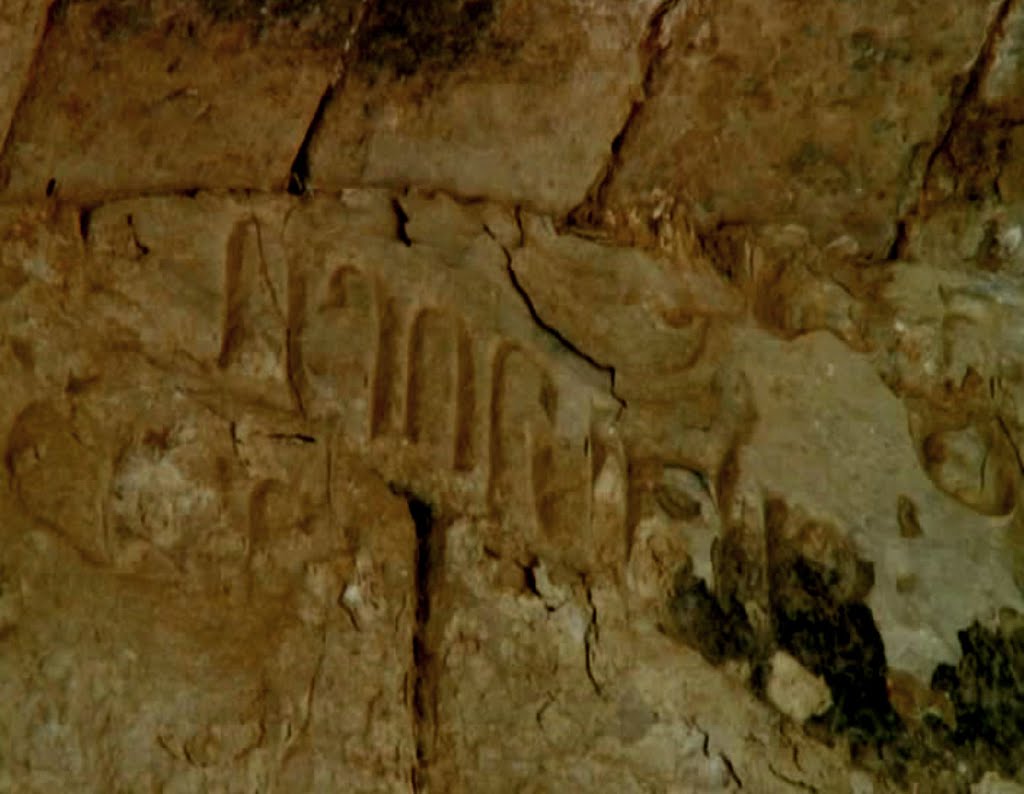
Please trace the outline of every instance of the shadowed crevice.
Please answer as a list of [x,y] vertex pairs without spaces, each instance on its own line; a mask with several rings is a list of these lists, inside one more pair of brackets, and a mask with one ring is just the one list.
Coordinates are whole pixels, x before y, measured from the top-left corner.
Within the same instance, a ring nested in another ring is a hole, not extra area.
[[927,160],[924,172],[922,198],[926,195],[934,166],[936,161],[949,147],[954,135],[962,125],[972,104],[976,101],[983,81],[988,72],[995,57],[995,51],[1005,31],[1005,24],[1016,0],[1003,0],[998,9],[989,27],[979,52],[966,76],[959,87],[955,83],[952,91],[951,108],[948,118]]
[[349,32],[341,48],[341,61],[340,70],[336,78],[326,86],[306,129],[289,171],[287,193],[298,196],[305,195],[309,190],[310,170],[309,149],[321,127],[326,110],[333,99],[336,92],[342,88],[350,68],[354,49],[354,44],[363,26],[371,0],[363,0],[355,12]]
[[328,85],[321,97],[306,130],[290,169],[287,187],[287,192],[292,195],[299,196],[305,195],[308,189],[310,173],[309,149],[316,134],[320,128],[325,111],[334,94],[334,85]]
[[436,626],[432,621],[432,614],[436,611],[437,591],[440,586],[444,560],[444,533],[430,504],[411,492],[392,485],[391,490],[406,500],[415,531],[415,620],[412,641],[412,656],[411,707],[414,727],[415,759],[411,773],[413,792],[427,791],[431,761],[433,756],[437,726],[437,674],[435,640]]
[[46,40],[54,26],[65,16],[70,0],[51,0],[47,9],[45,21],[27,70],[20,93],[6,130],[0,130],[0,180],[0,191],[7,186],[10,176],[4,165],[8,151],[14,136],[14,132],[25,105],[32,93],[32,87],[41,62]]
[[418,0],[412,3],[405,0],[376,0],[358,39],[358,67],[362,73],[385,69],[399,78],[409,77],[429,68],[442,72],[456,68],[478,49],[486,36],[496,15],[496,0]]
[[544,320],[541,316],[528,292],[522,284],[513,266],[511,253],[505,246],[500,244],[491,231],[485,227],[486,233],[500,245],[506,260],[506,270],[510,283],[515,291],[519,295],[533,322],[543,331],[550,336],[564,349],[596,370],[605,374],[609,379],[609,393],[622,409],[626,409],[627,403],[616,393],[616,372],[613,366],[600,362],[577,346],[559,330]]
[[679,4],[679,0],[662,0],[654,10],[640,44],[640,54],[646,57],[641,84],[641,96],[632,102],[630,109],[621,127],[610,143],[608,159],[604,167],[580,204],[568,213],[567,226],[587,229],[602,226],[602,214],[605,208],[606,198],[616,171],[621,163],[621,152],[635,123],[641,115],[648,100],[652,94],[656,75],[669,45],[662,45],[661,40],[665,19]]
[[996,50],[1005,33],[1007,19],[1018,0],[1002,0],[987,30],[981,46],[967,73],[959,75],[955,78],[951,87],[949,104],[939,131],[925,161],[917,201],[896,220],[894,237],[884,261],[905,260],[913,224],[927,216],[931,189],[934,185],[935,171],[940,159],[950,156],[958,136],[964,127],[968,125],[972,114],[980,102],[979,95],[983,81],[990,70],[995,57]]
[[391,205],[396,221],[396,237],[401,243],[407,247],[412,247],[412,241],[407,232],[407,225],[410,219],[401,203],[397,198],[392,198]]
[[932,688],[948,694],[955,708],[956,726],[951,735],[952,741],[969,760],[978,775],[989,769],[996,769],[1011,778],[1019,777],[1024,769],[1024,619],[1007,611],[997,627],[986,627],[976,621],[957,634],[962,655],[957,665],[939,665],[932,676]]

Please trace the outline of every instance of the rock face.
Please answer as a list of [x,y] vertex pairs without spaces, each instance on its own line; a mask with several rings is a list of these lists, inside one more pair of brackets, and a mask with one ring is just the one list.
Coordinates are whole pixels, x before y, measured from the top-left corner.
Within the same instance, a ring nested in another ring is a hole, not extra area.
[[72,0],[0,8],[0,696],[0,791],[1015,791],[1024,768],[1024,515],[1020,501],[1024,390],[1024,271],[1019,44],[1024,24],[1019,3],[754,3],[473,0],[308,2]]

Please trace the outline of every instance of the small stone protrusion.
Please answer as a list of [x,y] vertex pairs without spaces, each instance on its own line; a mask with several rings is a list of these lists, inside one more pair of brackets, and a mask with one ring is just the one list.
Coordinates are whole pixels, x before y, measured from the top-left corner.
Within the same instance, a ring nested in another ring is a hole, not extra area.
[[832,704],[831,692],[825,681],[805,668],[791,655],[779,650],[773,655],[770,665],[771,670],[767,681],[766,694],[770,702],[783,713],[800,723],[814,716],[825,713]]

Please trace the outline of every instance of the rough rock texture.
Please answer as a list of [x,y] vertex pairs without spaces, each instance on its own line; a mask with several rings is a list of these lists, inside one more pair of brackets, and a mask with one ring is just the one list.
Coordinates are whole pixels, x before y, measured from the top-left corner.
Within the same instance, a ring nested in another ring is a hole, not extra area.
[[365,184],[398,187],[414,183],[472,196],[522,203],[556,213],[564,213],[583,200],[591,184],[600,177],[611,141],[628,116],[642,78],[643,56],[640,46],[654,0],[616,5],[562,0],[540,3],[523,0],[434,0],[423,4],[386,0],[372,4],[357,41],[360,56],[329,103],[310,149],[311,184],[323,190]]
[[46,23],[47,5],[39,0],[26,0],[17,3],[12,0],[0,8],[0,139],[6,137],[21,96],[25,91],[31,63],[37,52]]
[[997,2],[933,4],[899,0],[864,3],[832,2],[823,7],[794,1],[771,3],[751,1],[680,3],[672,25],[662,26],[662,54],[648,74],[644,96],[617,152],[622,164],[606,184],[608,205],[621,212],[637,206],[652,212],[680,203],[685,216],[704,229],[718,224],[799,223],[821,244],[849,236],[867,256],[883,257],[895,234],[895,219],[905,202],[916,193],[933,142],[942,135],[951,84],[978,56],[999,10]]
[[338,2],[312,13],[299,2],[267,7],[260,3],[201,0],[191,3],[136,0],[61,0],[51,7],[47,40],[38,54],[33,76],[8,139],[0,169],[8,196],[33,199],[56,193],[76,201],[126,194],[206,187],[284,189],[304,132],[339,65],[356,17],[357,3]]
[[3,5],[0,19],[0,703],[0,791],[631,791],[1008,792],[1024,785],[1024,509],[1020,497],[1024,419],[1024,83],[1019,72],[1024,8],[1019,2],[710,2],[284,0],[63,0]]

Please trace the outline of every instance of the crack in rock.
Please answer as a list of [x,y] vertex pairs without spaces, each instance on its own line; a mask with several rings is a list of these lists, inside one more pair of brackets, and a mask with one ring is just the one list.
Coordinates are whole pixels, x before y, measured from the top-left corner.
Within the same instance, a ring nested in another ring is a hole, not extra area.
[[511,252],[497,240],[492,231],[485,226],[484,230],[500,247],[506,259],[506,271],[513,288],[522,300],[532,320],[539,328],[558,342],[561,347],[593,368],[607,375],[609,379],[609,393],[618,404],[620,412],[627,407],[627,403],[616,391],[616,371],[614,366],[600,362],[591,355],[577,346],[568,337],[542,317],[530,295],[520,280],[513,266]]
[[769,762],[767,766],[770,773],[777,779],[791,787],[816,794],[820,789],[803,781],[795,778],[790,777],[780,772]]
[[437,728],[437,684],[431,625],[431,613],[434,603],[439,574],[443,565],[444,545],[443,527],[439,527],[433,508],[429,504],[410,492],[392,486],[392,491],[406,500],[415,531],[415,626],[412,639],[411,702],[415,748],[415,760],[411,771],[412,791],[417,792],[429,790],[429,772]]
[[933,183],[933,174],[936,163],[943,154],[948,152],[954,137],[963,124],[970,108],[977,101],[981,86],[993,63],[996,49],[1005,33],[1006,21],[1015,4],[1015,0],[1003,0],[986,32],[985,37],[961,87],[958,91],[954,82],[948,120],[937,137],[934,145],[928,155],[923,171],[917,204],[897,219],[895,233],[884,261],[896,261],[904,257],[909,241],[909,230],[912,222],[925,216],[927,208],[929,190]]
[[28,68],[21,86],[18,98],[14,105],[14,110],[10,117],[6,130],[0,129],[0,190],[5,187],[10,176],[3,164],[14,137],[14,131],[25,104],[31,96],[39,69],[45,42],[55,24],[67,10],[67,0],[49,0],[46,16],[34,50],[31,55]]
[[924,175],[923,188],[926,193],[934,164],[938,157],[948,149],[951,139],[962,123],[969,107],[976,100],[982,82],[989,70],[994,59],[996,47],[1004,34],[1005,22],[1014,4],[1014,0],[1003,0],[990,26],[977,56],[972,64],[962,88],[953,101],[949,120],[928,158]]
[[287,192],[292,195],[301,196],[307,193],[310,172],[309,159],[309,148],[316,133],[320,129],[326,108],[333,98],[334,92],[334,84],[328,83],[308,124],[289,170]]
[[582,202],[569,213],[570,225],[587,227],[600,225],[600,216],[605,206],[606,196],[618,167],[621,163],[621,150],[634,124],[641,114],[653,91],[654,77],[670,45],[660,43],[665,19],[679,4],[680,0],[662,0],[655,9],[648,22],[639,49],[647,57],[640,83],[641,96],[633,101],[624,121],[619,130],[610,143],[608,161]]
[[405,247],[412,247],[412,241],[407,232],[407,225],[410,219],[403,206],[397,197],[391,200],[391,205],[396,221],[396,237]]
[[735,783],[738,788],[743,789],[743,783],[741,779],[738,775],[730,758],[725,754],[720,752],[719,757],[722,761],[731,780]]
[[593,671],[593,657],[595,653],[595,647],[599,639],[599,630],[596,606],[593,601],[591,588],[587,587],[586,592],[587,603],[590,610],[590,620],[584,635],[585,667],[587,676],[597,696],[604,699],[604,692]]
[[309,188],[310,169],[309,160],[309,149],[322,124],[323,117],[336,92],[343,86],[351,65],[350,61],[356,39],[362,29],[372,0],[364,0],[357,9],[348,34],[343,45],[338,73],[334,80],[329,81],[306,128],[289,171],[287,185],[287,193],[298,196],[306,195]]

